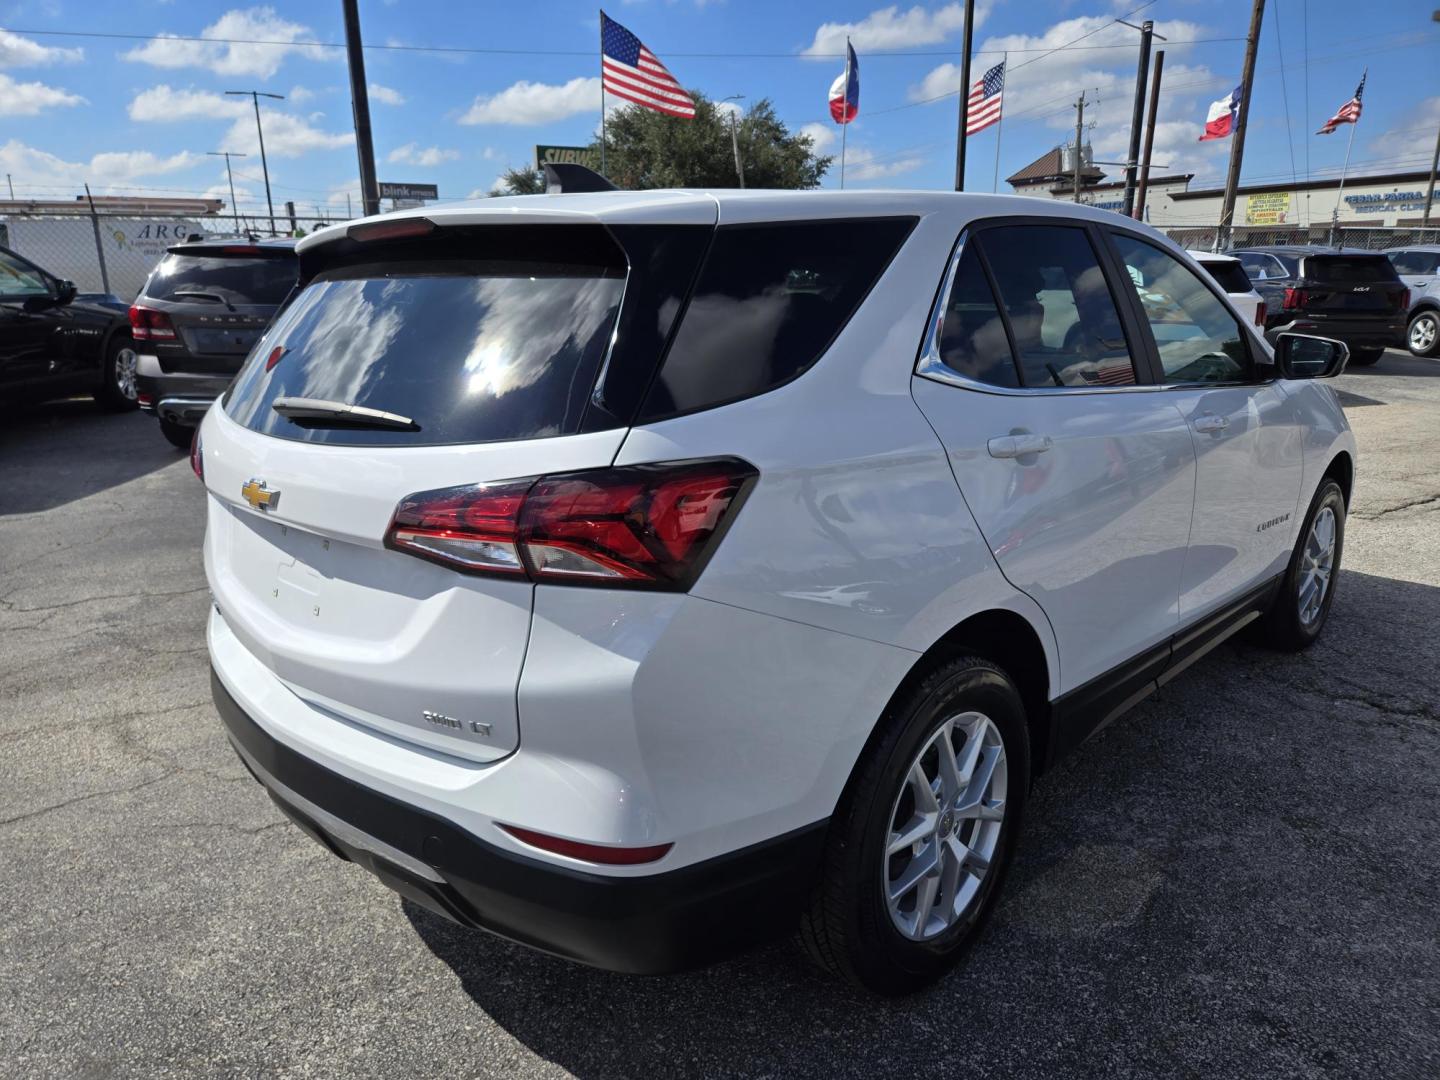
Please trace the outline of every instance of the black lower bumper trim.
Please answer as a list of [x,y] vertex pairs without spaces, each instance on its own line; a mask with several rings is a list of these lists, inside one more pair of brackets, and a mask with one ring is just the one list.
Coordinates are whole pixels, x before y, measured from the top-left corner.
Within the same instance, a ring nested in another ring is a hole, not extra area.
[[[554,954],[615,971],[656,974],[697,967],[792,929],[818,871],[826,821],[724,856],[663,873],[636,877],[615,877],[550,865],[497,848],[449,821],[340,776],[271,737],[248,716],[212,671],[212,693],[218,712],[248,768],[292,820],[326,848],[367,868],[404,896],[451,919]],[[380,843],[371,848],[361,847],[316,821],[287,797],[290,792]],[[389,848],[434,870],[435,882],[374,850]]]

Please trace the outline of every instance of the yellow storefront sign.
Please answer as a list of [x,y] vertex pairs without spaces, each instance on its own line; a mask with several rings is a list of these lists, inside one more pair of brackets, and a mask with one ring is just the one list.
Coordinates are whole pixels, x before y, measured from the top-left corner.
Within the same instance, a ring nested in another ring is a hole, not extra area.
[[1274,225],[1287,223],[1292,193],[1287,192],[1254,194],[1247,196],[1245,210],[1245,224],[1250,225]]

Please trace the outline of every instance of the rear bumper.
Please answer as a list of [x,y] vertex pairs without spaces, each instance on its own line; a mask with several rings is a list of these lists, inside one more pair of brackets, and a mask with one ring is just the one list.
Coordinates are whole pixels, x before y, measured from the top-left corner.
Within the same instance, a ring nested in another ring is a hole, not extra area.
[[1380,319],[1295,319],[1289,322],[1271,324],[1266,331],[1266,339],[1273,345],[1278,334],[1290,332],[1325,337],[1341,341],[1353,348],[1404,347],[1407,317],[1402,313]]
[[791,929],[818,871],[826,823],[820,822],[766,842],[674,870],[647,876],[606,876],[540,862],[493,847],[452,822],[345,778],[273,738],[250,718],[212,671],[212,695],[231,741],[246,766],[286,814],[309,835],[337,855],[364,866],[401,895],[452,920],[560,956],[615,971],[655,975],[699,966]]
[[136,382],[142,410],[164,417],[178,423],[190,425],[198,424],[207,409],[228,387],[233,378],[231,374],[200,374],[162,371],[157,359],[152,356],[142,355],[137,362]]

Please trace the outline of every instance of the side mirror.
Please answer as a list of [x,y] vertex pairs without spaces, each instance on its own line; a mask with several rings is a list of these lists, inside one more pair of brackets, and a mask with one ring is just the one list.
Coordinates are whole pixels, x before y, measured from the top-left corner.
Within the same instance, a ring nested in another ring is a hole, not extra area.
[[1275,364],[1282,378],[1296,380],[1334,377],[1343,371],[1349,358],[1349,347],[1342,342],[1331,339],[1295,333],[1282,333],[1276,336],[1274,347]]
[[55,301],[57,305],[62,306],[70,304],[75,298],[77,294],[77,287],[73,281],[67,279],[57,282]]

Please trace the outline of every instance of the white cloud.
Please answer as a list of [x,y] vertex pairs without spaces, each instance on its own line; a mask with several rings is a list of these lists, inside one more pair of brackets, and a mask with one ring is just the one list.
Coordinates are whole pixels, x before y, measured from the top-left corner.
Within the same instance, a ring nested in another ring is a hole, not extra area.
[[28,38],[0,29],[0,67],[40,66],[61,62],[78,62],[83,59],[83,49],[44,46]]
[[218,93],[188,89],[176,89],[162,83],[141,92],[129,103],[128,114],[132,120],[144,122],[168,122],[201,119],[233,119],[251,112],[250,103],[237,97],[227,97]]
[[490,146],[486,146],[481,152],[481,158],[485,160],[497,160],[502,156],[499,150]]
[[78,187],[88,181],[95,190],[107,190],[123,187],[141,178],[184,170],[200,163],[203,156],[185,151],[163,158],[147,151],[98,152],[87,162],[70,162],[48,152],[31,147],[14,138],[0,147],[0,170],[23,178],[26,184],[38,187]]
[[[265,111],[262,115],[266,153],[268,157],[298,157],[310,151],[337,149],[354,143],[354,132],[326,132],[313,126],[309,120],[286,113]],[[259,148],[254,117],[239,116],[233,123],[222,144],[224,149],[258,155]]]
[[296,105],[302,104],[312,99],[316,96],[316,92],[302,85],[296,85],[289,92],[287,96],[287,100]]
[[445,162],[459,159],[461,155],[456,149],[443,149],[437,146],[420,149],[415,142],[411,142],[392,150],[387,157],[387,162],[396,163],[411,164],[424,167],[435,167]]
[[1434,145],[1433,133],[1440,127],[1440,95],[1421,100],[1397,119],[1391,128],[1372,139],[1368,145],[1371,156],[1389,158],[1424,158]]
[[344,206],[348,200],[352,208],[352,212],[358,215],[361,211],[362,203],[358,177],[343,183],[328,188],[327,205]]
[[314,38],[310,27],[284,20],[270,7],[256,7],[244,10],[234,9],[226,12],[214,23],[202,29],[196,36],[207,39],[230,39],[229,43],[219,40],[183,40],[174,35],[166,34],[122,54],[123,59],[169,69],[203,66],[218,75],[247,75],[268,79],[276,74],[287,57],[293,54],[321,60],[338,51],[297,44],[253,44],[233,43],[245,41],[288,42]]
[[521,80],[495,95],[477,96],[470,108],[458,119],[464,125],[493,124],[530,125],[551,122],[598,109],[600,101],[600,80],[596,77],[577,77],[562,85],[551,85]]
[[[864,50],[900,49],[941,42],[962,29],[964,24],[964,4],[949,3],[933,10],[917,5],[903,11],[896,5],[877,10],[857,22],[847,23],[824,23],[816,31],[812,42],[800,55],[816,57],[844,55],[847,36],[862,59]],[[982,0],[976,7],[976,27],[983,25],[992,5],[986,0]]]
[[808,136],[812,139],[813,152],[818,155],[824,155],[839,140],[834,129],[837,125],[812,122],[804,125],[799,129],[799,134]]
[[368,85],[368,94],[370,99],[386,105],[396,106],[403,105],[406,99],[400,92],[391,88],[373,82]]
[[[913,171],[921,167],[926,160],[921,156],[907,151],[893,154],[878,154],[865,147],[849,147],[846,154],[845,173],[846,183],[883,179]],[[838,179],[839,171],[838,157],[831,167],[831,174]]]
[[72,106],[86,103],[86,99],[59,88],[53,87],[37,82],[18,82],[0,72],[0,116],[25,116],[36,115],[49,107]]

